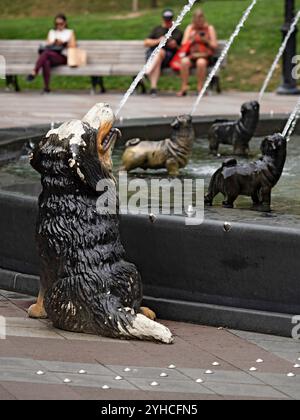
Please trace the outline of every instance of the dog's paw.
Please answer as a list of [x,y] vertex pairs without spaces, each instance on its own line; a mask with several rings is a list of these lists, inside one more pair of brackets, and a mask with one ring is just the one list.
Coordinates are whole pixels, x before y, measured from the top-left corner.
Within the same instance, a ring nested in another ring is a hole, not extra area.
[[30,318],[41,319],[45,319],[47,318],[47,314],[43,306],[36,304],[34,304],[30,306],[28,310],[28,315]]
[[227,202],[223,202],[222,207],[228,209],[233,209],[234,208],[233,204],[231,204]]
[[155,321],[157,317],[156,316],[155,312],[150,309],[146,307],[141,307],[140,309],[140,313],[141,313],[145,316],[151,320]]

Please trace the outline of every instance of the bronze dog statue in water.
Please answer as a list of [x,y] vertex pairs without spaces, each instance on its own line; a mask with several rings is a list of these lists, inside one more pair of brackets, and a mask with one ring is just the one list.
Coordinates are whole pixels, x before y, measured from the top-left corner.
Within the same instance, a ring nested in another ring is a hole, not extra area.
[[179,173],[179,169],[183,168],[187,165],[191,153],[195,135],[192,123],[192,117],[187,115],[176,117],[171,125],[172,129],[172,134],[171,139],[167,139],[160,141],[144,141],[137,139],[129,140],[126,144],[126,148],[122,157],[123,167],[127,172],[137,168],[148,169],[159,169],[166,168],[170,176],[177,176]]
[[237,121],[224,121],[216,122],[210,129],[208,135],[210,146],[210,152],[215,155],[217,155],[220,143],[233,145],[234,155],[247,156],[249,151],[249,143],[255,133],[256,128],[259,121],[259,114],[260,106],[258,102],[252,101],[242,105],[241,110],[241,118]]
[[222,167],[216,171],[211,180],[209,187],[208,193],[205,198],[205,204],[212,205],[215,197],[218,193],[222,193],[225,198],[223,203],[223,207],[228,208],[233,208],[235,201],[239,195],[243,195],[252,197],[253,205],[254,210],[269,212],[271,209],[271,193],[272,189],[278,182],[282,174],[286,159],[286,149],[287,143],[285,138],[280,134],[275,134],[264,139],[261,145],[262,158],[255,162],[243,165],[239,165],[235,159],[230,159],[223,163]]
[[97,104],[81,121],[76,120],[65,123],[58,129],[50,131],[34,150],[31,159],[31,164],[41,175],[43,189],[39,199],[39,211],[36,234],[41,260],[41,288],[37,303],[29,308],[29,316],[36,318],[49,317],[55,327],[68,331],[97,334],[110,337],[155,340],[165,343],[172,343],[173,339],[169,329],[154,321],[155,314],[147,308],[141,308],[142,294],[142,286],[141,279],[136,267],[125,260],[125,253],[120,239],[117,209],[113,214],[105,208],[99,211],[97,204],[105,192],[99,190],[99,181],[109,181],[112,186],[116,185],[112,174],[111,150],[120,133],[118,129],[113,129],[114,116],[110,107],[105,104]]

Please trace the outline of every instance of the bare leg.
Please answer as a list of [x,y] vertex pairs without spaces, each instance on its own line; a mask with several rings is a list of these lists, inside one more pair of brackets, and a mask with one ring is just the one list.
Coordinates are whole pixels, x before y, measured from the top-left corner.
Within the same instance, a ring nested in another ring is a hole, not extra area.
[[207,72],[207,60],[203,58],[199,58],[196,63],[197,73],[197,79],[198,83],[197,88],[199,93],[202,90],[206,76]]
[[164,49],[162,49],[156,57],[147,75],[148,75],[151,85],[151,89],[157,89],[158,80],[159,80],[161,73],[161,66],[166,55],[166,53]]
[[30,318],[39,318],[43,319],[48,317],[44,308],[44,301],[45,289],[41,286],[37,301],[37,303],[32,305],[28,310],[28,314]]
[[180,73],[182,81],[181,91],[178,94],[178,96],[183,96],[189,88],[189,84],[188,86],[189,80],[190,70],[192,66],[191,60],[187,57],[183,59],[181,63],[181,68]]

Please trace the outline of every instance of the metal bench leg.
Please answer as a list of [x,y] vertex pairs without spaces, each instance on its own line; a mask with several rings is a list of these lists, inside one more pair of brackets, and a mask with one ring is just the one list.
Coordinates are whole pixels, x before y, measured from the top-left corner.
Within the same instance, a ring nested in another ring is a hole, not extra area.
[[98,85],[100,88],[100,92],[102,93],[106,93],[105,85],[104,84],[104,80],[102,76],[91,76],[91,78],[92,88],[95,94]]
[[214,86],[216,89],[216,91],[219,95],[222,91],[220,82],[220,78],[219,76],[215,76],[213,79],[212,84],[212,90]]
[[15,75],[7,75],[6,78],[6,85],[8,89],[11,85],[13,87],[16,92],[20,92],[20,89],[18,81],[18,77]]

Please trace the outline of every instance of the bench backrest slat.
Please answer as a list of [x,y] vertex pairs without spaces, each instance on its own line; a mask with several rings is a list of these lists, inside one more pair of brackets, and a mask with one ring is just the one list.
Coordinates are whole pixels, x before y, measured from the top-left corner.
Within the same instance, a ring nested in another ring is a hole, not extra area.
[[[83,40],[78,42],[79,47],[87,51],[88,59],[88,65],[120,65],[127,66],[134,65],[142,67],[145,61],[145,49],[143,41],[109,41]],[[36,61],[38,48],[44,41],[40,40],[0,40],[0,55],[4,56],[7,63],[11,66],[16,65],[18,66],[32,64]],[[216,56],[220,55],[226,43],[225,41],[219,41],[219,47]],[[226,63],[226,58],[222,66],[225,67]]]

